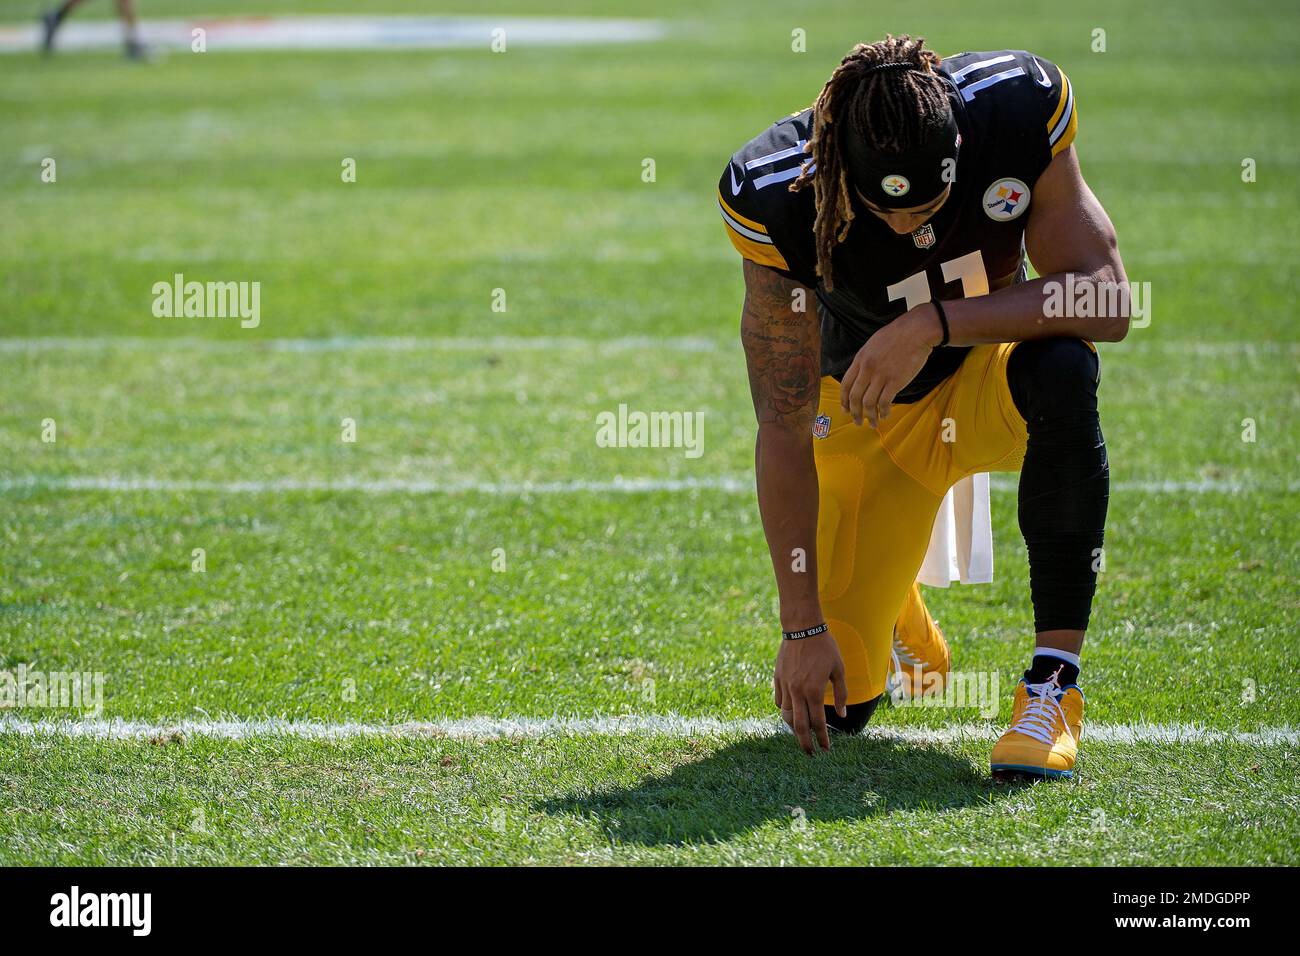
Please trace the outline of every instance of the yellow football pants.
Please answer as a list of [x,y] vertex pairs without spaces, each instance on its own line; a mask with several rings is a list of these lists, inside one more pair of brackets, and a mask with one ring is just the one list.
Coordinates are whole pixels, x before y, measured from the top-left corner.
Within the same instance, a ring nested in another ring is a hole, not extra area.
[[[829,376],[822,379],[819,413],[832,420],[827,438],[813,440],[820,496],[817,538],[820,603],[844,659],[849,704],[869,700],[884,693],[895,623],[929,621],[914,582],[925,555],[936,513],[948,489],[964,476],[987,471],[1018,471],[1024,459],[1027,425],[1012,400],[1005,368],[1015,344],[974,347],[955,373],[917,403],[895,406],[878,430],[856,425],[840,405],[840,384]],[[834,703],[828,688],[826,703]]]

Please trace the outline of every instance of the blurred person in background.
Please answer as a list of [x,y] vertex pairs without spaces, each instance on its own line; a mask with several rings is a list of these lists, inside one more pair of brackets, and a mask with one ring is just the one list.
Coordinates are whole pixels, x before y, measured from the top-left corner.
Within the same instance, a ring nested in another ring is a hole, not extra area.
[[[137,19],[133,6],[133,0],[116,0],[117,11],[124,27],[126,56],[131,59],[141,61],[146,59],[146,50],[138,38]],[[42,46],[44,54],[48,55],[53,52],[54,38],[59,27],[72,11],[82,4],[85,0],[65,0],[61,5],[44,13],[41,18],[44,32]]]

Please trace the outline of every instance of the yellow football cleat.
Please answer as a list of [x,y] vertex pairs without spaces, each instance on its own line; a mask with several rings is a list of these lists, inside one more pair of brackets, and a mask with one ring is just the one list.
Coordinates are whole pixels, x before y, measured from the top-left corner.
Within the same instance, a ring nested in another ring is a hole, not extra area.
[[885,690],[895,702],[943,693],[951,663],[950,649],[940,630],[931,617],[922,599],[918,585],[913,583],[897,619],[894,631],[891,660]]
[[991,770],[995,779],[1004,780],[1028,777],[1071,778],[1081,735],[1085,699],[1077,685],[1069,685],[1062,690],[1053,675],[1046,683],[1029,685],[1022,679],[1016,687],[1012,723],[994,746],[991,757]]

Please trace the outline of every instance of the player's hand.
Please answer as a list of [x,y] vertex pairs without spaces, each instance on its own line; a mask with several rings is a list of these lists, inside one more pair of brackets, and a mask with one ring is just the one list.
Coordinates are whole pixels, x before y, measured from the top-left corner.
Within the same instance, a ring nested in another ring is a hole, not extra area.
[[860,427],[865,417],[873,429],[888,417],[893,400],[899,391],[916,376],[941,338],[941,328],[935,308],[927,302],[908,311],[873,334],[858,352],[841,382],[841,405]]
[[847,692],[844,666],[835,641],[829,631],[816,636],[799,640],[782,640],[774,673],[775,700],[785,722],[793,729],[804,752],[810,755],[815,753],[813,742],[814,734],[823,751],[830,749],[824,706],[825,688],[829,682],[833,688],[836,712],[842,717],[846,716]]

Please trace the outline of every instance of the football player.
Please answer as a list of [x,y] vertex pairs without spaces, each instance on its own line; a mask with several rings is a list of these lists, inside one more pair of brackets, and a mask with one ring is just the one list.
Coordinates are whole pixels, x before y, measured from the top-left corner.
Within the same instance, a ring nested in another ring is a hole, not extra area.
[[[133,6],[133,0],[116,0],[117,10],[124,29],[126,57],[135,60],[145,60],[148,56],[146,49],[138,38],[137,18]],[[53,52],[55,35],[66,18],[84,0],[65,0],[61,5],[44,13],[41,18],[43,31],[42,49],[47,56]]]
[[[783,636],[773,676],[776,703],[806,752],[829,748],[828,728],[854,733],[865,725],[884,692],[894,634],[911,619],[933,657],[940,654],[914,583],[939,505],[953,483],[982,471],[1020,471],[1018,521],[1027,545],[1036,640],[1030,664],[1016,687],[1011,723],[991,753],[994,775],[1070,776],[1084,719],[1078,665],[1101,560],[1110,473],[1097,411],[1098,357],[1092,341],[1119,341],[1128,329],[1128,297],[1109,295],[1112,315],[1073,318],[1049,307],[1070,275],[1075,288],[1128,288],[1111,221],[1082,177],[1074,146],[1078,111],[1071,82],[1057,65],[1026,51],[1001,50],[941,58],[907,35],[853,47],[810,107],[777,122],[736,152],[720,177],[719,204],[728,235],[744,260],[745,298],[740,326],[758,424],[756,467],[759,506],[777,580]],[[1028,279],[1027,259],[1040,278]]]

